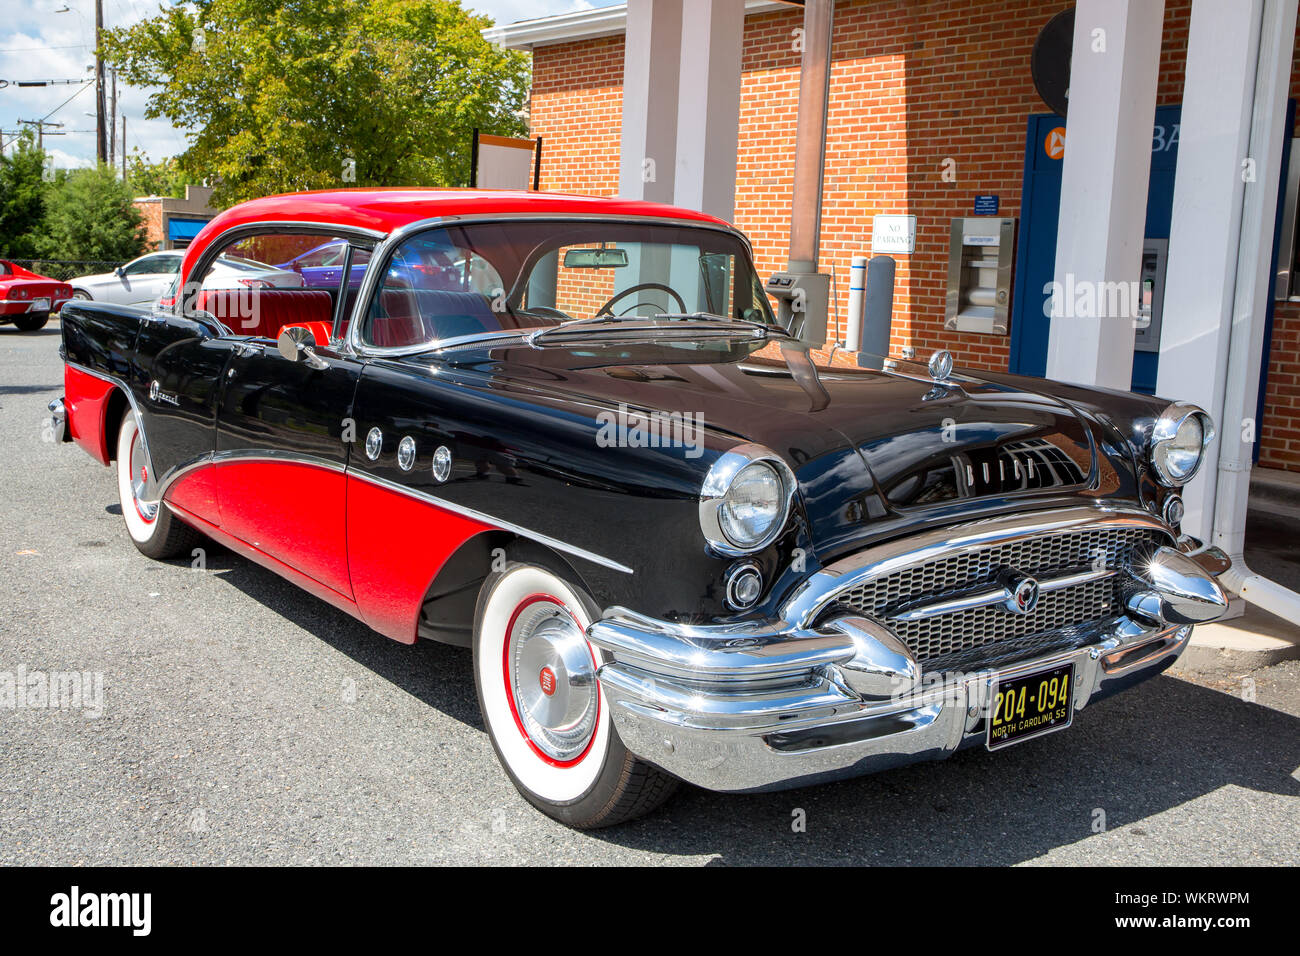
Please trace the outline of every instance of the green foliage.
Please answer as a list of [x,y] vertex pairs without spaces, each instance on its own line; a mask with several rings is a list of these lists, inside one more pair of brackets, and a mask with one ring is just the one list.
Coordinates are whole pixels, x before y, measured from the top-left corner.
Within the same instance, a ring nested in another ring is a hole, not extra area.
[[0,257],[24,259],[36,256],[41,243],[42,223],[45,212],[45,183],[42,178],[46,154],[38,148],[31,130],[24,130],[9,156],[0,155]]
[[145,248],[145,234],[140,213],[132,202],[132,190],[116,177],[110,167],[101,164],[94,168],[60,171],[47,192],[41,255],[48,258],[99,260],[126,260],[141,254]]
[[155,162],[151,161],[143,151],[136,147],[128,158],[127,180],[134,197],[156,196],[184,198],[186,185],[197,183],[199,179],[189,174],[174,156]]
[[492,21],[465,11],[457,0],[289,0],[199,0],[162,9],[157,16],[107,35],[108,56],[132,85],[156,87],[145,115],[166,118],[190,134],[191,146],[181,158],[182,167],[205,171],[216,184],[213,204],[221,205],[278,192],[366,185],[464,185],[468,179],[472,128],[502,135],[524,135],[523,111],[528,91],[528,58],[522,53],[494,48],[479,35]]

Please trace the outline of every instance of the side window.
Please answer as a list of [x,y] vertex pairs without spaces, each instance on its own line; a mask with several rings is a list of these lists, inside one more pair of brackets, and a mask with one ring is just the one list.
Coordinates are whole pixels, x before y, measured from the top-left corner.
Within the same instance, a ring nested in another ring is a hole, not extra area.
[[166,271],[162,256],[145,256],[125,266],[123,270],[125,275],[130,276],[153,274]]
[[324,344],[331,340],[336,309],[345,284],[341,265],[312,265],[346,252],[347,240],[320,234],[269,232],[243,236],[224,245],[202,275],[187,277],[184,311],[188,314],[204,313],[218,320],[232,335],[276,339],[285,325],[305,325],[311,328],[318,343]]
[[500,310],[506,294],[498,270],[482,256],[449,243],[441,234],[413,237],[396,250],[373,297],[360,337],[364,345],[382,348],[406,347],[500,329]]

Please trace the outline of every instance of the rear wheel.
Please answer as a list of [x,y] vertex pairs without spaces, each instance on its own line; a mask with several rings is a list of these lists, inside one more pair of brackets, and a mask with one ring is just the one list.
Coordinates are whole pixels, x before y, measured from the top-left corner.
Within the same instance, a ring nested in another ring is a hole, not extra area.
[[675,791],[678,780],[632,755],[619,739],[596,675],[601,660],[584,636],[595,614],[590,598],[553,571],[533,564],[513,564],[485,580],[480,596],[474,633],[474,668],[480,707],[497,756],[517,789],[533,805],[558,821],[577,828],[597,828],[618,824],[652,811]]
[[188,553],[204,539],[198,532],[181,522],[161,501],[149,501],[152,486],[144,454],[142,434],[134,410],[127,409],[118,431],[117,452],[117,471],[120,505],[129,535],[139,551],[152,558],[165,559]]
[[27,313],[13,317],[13,322],[17,329],[26,332],[35,331],[45,326],[49,317],[49,312],[43,312],[41,313]]

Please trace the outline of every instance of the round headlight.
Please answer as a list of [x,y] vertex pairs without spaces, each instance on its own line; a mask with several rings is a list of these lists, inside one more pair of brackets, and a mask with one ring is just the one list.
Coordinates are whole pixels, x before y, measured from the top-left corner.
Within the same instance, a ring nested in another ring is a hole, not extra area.
[[793,473],[775,454],[762,446],[745,445],[725,453],[713,464],[701,490],[700,509],[701,528],[706,538],[717,551],[730,555],[750,554],[762,549],[774,540],[786,523],[795,483]]
[[1215,434],[1208,415],[1199,409],[1185,406],[1173,406],[1162,415],[1153,429],[1150,456],[1151,465],[1162,482],[1167,485],[1181,486],[1193,477],[1203,461],[1205,448]]
[[741,469],[731,483],[719,507],[719,522],[725,536],[736,548],[752,549],[765,538],[783,510],[783,492],[782,483],[774,468],[766,462],[756,462]]

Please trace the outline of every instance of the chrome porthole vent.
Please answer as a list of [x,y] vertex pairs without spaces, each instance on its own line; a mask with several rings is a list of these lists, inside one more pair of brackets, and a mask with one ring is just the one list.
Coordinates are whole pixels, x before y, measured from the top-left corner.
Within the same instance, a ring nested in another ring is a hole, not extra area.
[[382,449],[382,431],[377,427],[370,429],[366,437],[364,448],[365,454],[368,459],[372,461],[378,459]]
[[443,445],[436,449],[433,456],[432,471],[434,479],[440,483],[445,482],[450,476],[453,458],[451,451],[447,446]]
[[409,471],[413,468],[416,456],[416,444],[414,439],[410,436],[406,436],[401,439],[398,447],[397,456],[397,462],[402,471]]

